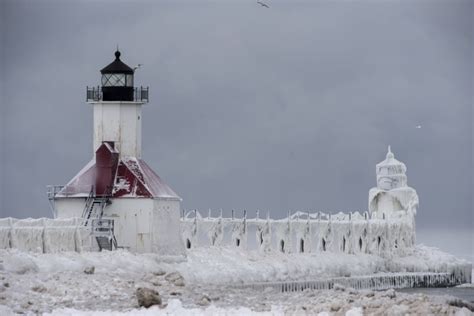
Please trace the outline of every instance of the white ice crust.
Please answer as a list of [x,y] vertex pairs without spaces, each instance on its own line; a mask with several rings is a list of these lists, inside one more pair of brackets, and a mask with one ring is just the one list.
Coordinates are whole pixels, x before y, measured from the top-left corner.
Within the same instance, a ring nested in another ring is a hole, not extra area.
[[407,185],[406,165],[396,159],[389,146],[385,160],[376,165],[377,186],[369,190],[368,208],[371,215],[378,218],[393,217],[398,217],[406,214],[414,216],[418,207],[419,201],[418,196],[415,190]]

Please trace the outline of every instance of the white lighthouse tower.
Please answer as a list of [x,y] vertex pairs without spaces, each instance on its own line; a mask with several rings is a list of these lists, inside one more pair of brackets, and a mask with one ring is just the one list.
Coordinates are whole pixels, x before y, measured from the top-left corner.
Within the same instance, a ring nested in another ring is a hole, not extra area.
[[141,125],[142,119],[141,110],[143,105],[148,102],[148,88],[134,88],[134,70],[120,60],[121,53],[117,50],[114,61],[101,70],[101,87],[87,89],[87,102],[93,106],[94,122],[92,160],[64,186],[50,187],[49,196],[56,218],[81,217],[84,226],[90,228],[92,240],[96,240],[98,249],[111,249],[121,247],[138,252],[155,252],[167,255],[178,255],[184,253],[180,235],[179,214],[181,198],[145,163],[141,156]]
[[369,211],[374,218],[389,218],[403,216],[407,214],[414,216],[417,210],[419,202],[418,196],[415,189],[408,186],[406,173],[407,169],[404,163],[397,160],[389,145],[388,150],[386,155],[386,159],[376,165],[377,187],[370,189],[368,205]]

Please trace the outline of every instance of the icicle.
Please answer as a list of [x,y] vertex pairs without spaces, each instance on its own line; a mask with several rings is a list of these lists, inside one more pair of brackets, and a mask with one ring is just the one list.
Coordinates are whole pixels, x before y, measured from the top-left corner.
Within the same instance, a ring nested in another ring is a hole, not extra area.
[[46,228],[46,222],[44,218],[42,220],[42,224],[43,228],[42,235],[43,244],[42,246],[43,250],[42,252],[44,253],[51,252],[50,249],[50,244],[48,239],[49,239],[47,235]]

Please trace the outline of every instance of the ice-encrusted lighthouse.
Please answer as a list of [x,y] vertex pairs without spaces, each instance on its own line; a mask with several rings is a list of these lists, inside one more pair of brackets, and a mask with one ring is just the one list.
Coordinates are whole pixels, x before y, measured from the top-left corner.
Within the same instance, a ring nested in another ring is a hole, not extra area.
[[418,196],[415,190],[407,185],[406,165],[396,159],[389,146],[385,160],[376,165],[377,187],[370,189],[368,206],[369,210],[373,217],[380,218],[389,217],[395,217],[400,214],[411,213],[408,215],[415,215],[419,203]]
[[93,158],[64,186],[51,187],[49,193],[56,218],[82,218],[84,227],[90,227],[93,236],[97,241],[99,248],[123,247],[137,252],[153,252],[172,255],[181,254],[183,250],[179,230],[180,197],[155,173],[141,157],[141,144],[142,106],[148,102],[148,88],[134,87],[134,70],[120,60],[121,53],[117,50],[114,61],[101,70],[101,87],[87,88],[87,101],[93,108]]

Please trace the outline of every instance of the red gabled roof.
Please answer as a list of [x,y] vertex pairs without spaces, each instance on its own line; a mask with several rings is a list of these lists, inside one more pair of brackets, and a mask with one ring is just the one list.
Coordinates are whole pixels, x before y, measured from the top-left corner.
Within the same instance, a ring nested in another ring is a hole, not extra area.
[[[118,166],[115,173],[115,178],[112,193],[113,198],[127,197],[136,198],[151,198],[174,199],[180,199],[178,195],[141,159],[133,157],[126,157],[119,160]],[[88,196],[91,189],[96,183],[97,169],[95,161],[91,160],[59,193],[56,197],[75,197]]]

